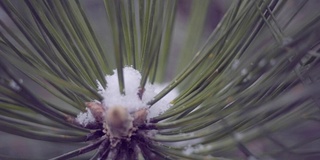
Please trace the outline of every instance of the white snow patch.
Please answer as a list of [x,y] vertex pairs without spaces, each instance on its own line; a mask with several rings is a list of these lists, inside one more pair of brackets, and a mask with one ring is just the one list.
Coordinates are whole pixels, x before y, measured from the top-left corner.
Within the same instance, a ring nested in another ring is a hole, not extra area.
[[200,144],[195,146],[188,145],[188,146],[184,148],[183,153],[183,154],[188,155],[190,155],[194,153],[199,153],[201,151],[205,151],[203,150],[207,151],[212,149],[212,146],[210,145],[204,145]]
[[[177,89],[174,89],[170,92],[160,100],[152,106],[150,110],[147,118],[151,118],[157,116],[161,114],[171,107],[171,106],[170,102],[179,95],[179,93]],[[168,84],[154,84],[153,87],[154,87],[154,91],[155,95],[161,92]],[[153,98],[152,96],[150,100]]]
[[19,91],[21,89],[19,85],[13,80],[10,80],[9,83],[9,87],[16,91]]
[[248,72],[249,71],[245,68],[241,70],[241,75],[246,75]]
[[206,151],[208,151],[212,149],[212,145],[204,145],[200,144],[196,146],[195,145],[194,153],[198,153],[205,150]]
[[[147,82],[145,86],[145,89],[143,93],[142,99],[140,99],[138,95],[140,82],[141,80],[141,76],[140,72],[131,67],[124,67],[123,70],[125,90],[125,94],[123,95],[120,93],[118,79],[118,74],[116,69],[112,75],[107,75],[105,78],[107,82],[106,88],[103,87],[101,83],[97,80],[97,85],[98,93],[103,96],[102,104],[106,111],[107,109],[113,107],[120,106],[124,107],[128,109],[129,113],[131,113],[143,108],[147,108],[148,112],[147,119],[152,118],[161,114],[169,108],[171,107],[170,101],[171,101],[178,96],[179,92],[175,89],[170,92],[164,97],[156,103],[149,109],[149,106],[146,104],[150,101],[161,91],[169,84],[151,84]],[[81,113],[77,116],[76,121],[80,123],[81,125],[85,126],[96,121],[92,114],[90,110],[86,108],[87,112]]]
[[[136,70],[130,67],[126,67],[124,68],[123,69],[124,81],[125,91],[125,95],[121,95],[119,88],[118,77],[117,71],[115,69],[113,75],[108,75],[105,77],[107,82],[107,86],[104,90],[100,83],[98,83],[99,94],[100,93],[103,97],[102,105],[103,103],[103,105],[106,109],[110,107],[119,106],[126,107],[130,113],[146,106],[144,102],[144,98],[140,101],[138,94],[139,90],[139,86],[141,78],[141,74]],[[145,92],[149,92],[146,88]]]
[[265,59],[264,59],[260,60],[260,62],[258,64],[259,67],[263,67],[267,64],[267,60]]
[[239,59],[235,59],[232,64],[232,67],[230,67],[234,70],[237,69],[240,64],[240,60]]
[[183,154],[187,155],[191,155],[194,151],[194,148],[190,146],[192,145],[188,145],[188,146],[184,148],[183,153]]
[[244,138],[243,134],[239,133],[235,133],[234,136],[234,138],[238,141],[242,141],[243,137]]
[[85,109],[88,111],[83,113],[82,111],[81,113],[77,115],[76,120],[78,122],[83,126],[87,126],[87,125],[96,121],[90,110],[87,108]]
[[[140,99],[138,95],[140,82],[141,80],[141,76],[140,72],[131,67],[124,67],[123,70],[125,90],[125,95],[120,94],[117,70],[114,70],[114,75],[106,75],[107,87],[104,89],[100,82],[97,82],[98,86],[98,91],[103,97],[102,103],[105,109],[116,106],[121,106],[127,108],[129,112],[133,112],[138,110],[142,108],[148,108],[150,107],[146,104],[150,101],[167,85],[165,84],[162,85],[158,84],[151,84],[147,82],[145,86],[145,89],[143,93],[142,99]],[[175,89],[169,93],[150,108],[148,112],[149,112],[147,117],[148,119],[159,115],[165,111],[171,106],[170,103],[174,98],[178,96],[178,91]]]

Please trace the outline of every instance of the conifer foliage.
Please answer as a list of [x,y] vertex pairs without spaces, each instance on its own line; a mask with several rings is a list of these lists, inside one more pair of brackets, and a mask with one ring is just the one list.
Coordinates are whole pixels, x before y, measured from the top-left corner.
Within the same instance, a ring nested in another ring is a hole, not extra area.
[[[0,5],[3,14],[0,19],[0,131],[32,139],[58,143],[79,145],[78,149],[72,151],[66,150],[64,154],[43,158],[62,159],[80,158],[85,159],[226,159],[292,159],[319,158],[319,131],[320,83],[318,73],[320,66],[320,20],[319,1],[257,0],[235,0],[231,2],[217,26],[209,34],[207,25],[211,18],[211,6],[218,3],[213,0],[106,0],[99,2],[99,8],[104,10],[96,17],[103,17],[104,21],[98,21],[89,14],[95,11],[85,7],[89,1],[71,0],[25,0],[21,1],[1,0]],[[186,2],[190,3],[190,14],[187,18],[185,38],[176,40],[181,44],[180,52],[175,47],[175,28],[179,21],[177,16],[179,6]],[[0,155],[0,159],[5,158],[17,158],[16,155]],[[98,29],[105,30],[106,35],[97,34]]]

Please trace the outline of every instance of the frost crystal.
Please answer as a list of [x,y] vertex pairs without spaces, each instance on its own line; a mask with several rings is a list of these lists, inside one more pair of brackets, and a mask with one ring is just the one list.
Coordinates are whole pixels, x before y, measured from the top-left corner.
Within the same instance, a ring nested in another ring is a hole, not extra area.
[[[141,75],[140,72],[131,67],[123,68],[124,81],[125,91],[124,89],[125,94],[123,95],[120,93],[119,86],[117,70],[114,70],[114,75],[108,75],[105,77],[107,84],[106,88],[103,87],[99,81],[97,81],[98,89],[98,94],[102,95],[103,99],[101,103],[103,107],[106,111],[111,108],[118,106],[123,107],[127,109],[129,113],[133,113],[139,110],[143,109],[147,109],[148,111],[147,119],[154,117],[159,115],[165,111],[171,106],[170,103],[178,94],[178,90],[173,90],[160,100],[156,103],[149,109],[147,103],[155,97],[166,85],[154,84],[146,83],[142,98],[140,99],[138,95],[139,91],[139,87],[141,79]],[[89,113],[82,113],[78,115],[77,120],[81,124],[87,124],[91,122],[90,116],[93,118],[92,114],[88,112]]]

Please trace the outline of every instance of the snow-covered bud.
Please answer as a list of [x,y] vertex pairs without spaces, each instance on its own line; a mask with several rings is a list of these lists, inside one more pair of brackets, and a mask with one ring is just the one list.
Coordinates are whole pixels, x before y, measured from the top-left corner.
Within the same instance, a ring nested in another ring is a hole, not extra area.
[[101,104],[102,103],[96,102],[86,102],[85,104],[87,107],[91,112],[93,116],[96,120],[97,122],[102,123],[104,119],[104,114],[105,110]]

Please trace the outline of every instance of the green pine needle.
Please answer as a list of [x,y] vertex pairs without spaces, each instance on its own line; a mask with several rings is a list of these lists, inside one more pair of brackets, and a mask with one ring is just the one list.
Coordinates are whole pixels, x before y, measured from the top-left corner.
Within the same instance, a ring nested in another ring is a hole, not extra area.
[[[229,5],[226,1],[194,0],[188,3],[182,0],[106,0],[99,2],[98,9],[103,9],[105,13],[97,16],[105,18],[107,23],[97,21],[90,13],[95,11],[89,10],[85,1],[44,0],[40,1],[27,0],[18,2],[7,0],[0,0],[0,6],[4,13],[0,20],[0,131],[28,138],[65,144],[71,143],[83,146],[73,151],[66,150],[64,154],[42,158],[63,159],[78,157],[86,159],[246,159],[304,159],[310,157],[319,158],[319,135],[302,136],[318,124],[320,86],[318,73],[320,66],[320,38],[319,34],[320,20],[320,13],[315,7],[319,2],[311,1],[298,2],[271,0],[251,0],[234,1]],[[147,104],[151,111],[154,104],[162,99],[172,90],[179,89],[179,95],[171,102],[172,106],[165,112],[144,122],[132,131],[130,136],[122,139],[117,143],[102,124],[85,127],[79,124],[75,119],[80,112],[85,112],[89,102],[103,101],[102,97],[97,89],[98,81],[104,87],[108,86],[105,76],[117,69],[119,91],[122,95],[126,95],[123,67],[130,66],[139,71],[142,75],[137,95],[142,99],[147,84],[166,83],[166,87]],[[229,7],[213,31],[208,25],[212,18],[212,6],[224,4]],[[185,38],[175,38],[179,25],[186,25]],[[180,6],[190,3],[189,15],[182,14]],[[19,155],[3,155],[0,151],[0,158],[20,158]],[[97,26],[105,31],[105,35],[98,35]],[[187,22],[181,22],[181,16],[187,17]],[[105,42],[100,38],[104,36],[111,41]]]

